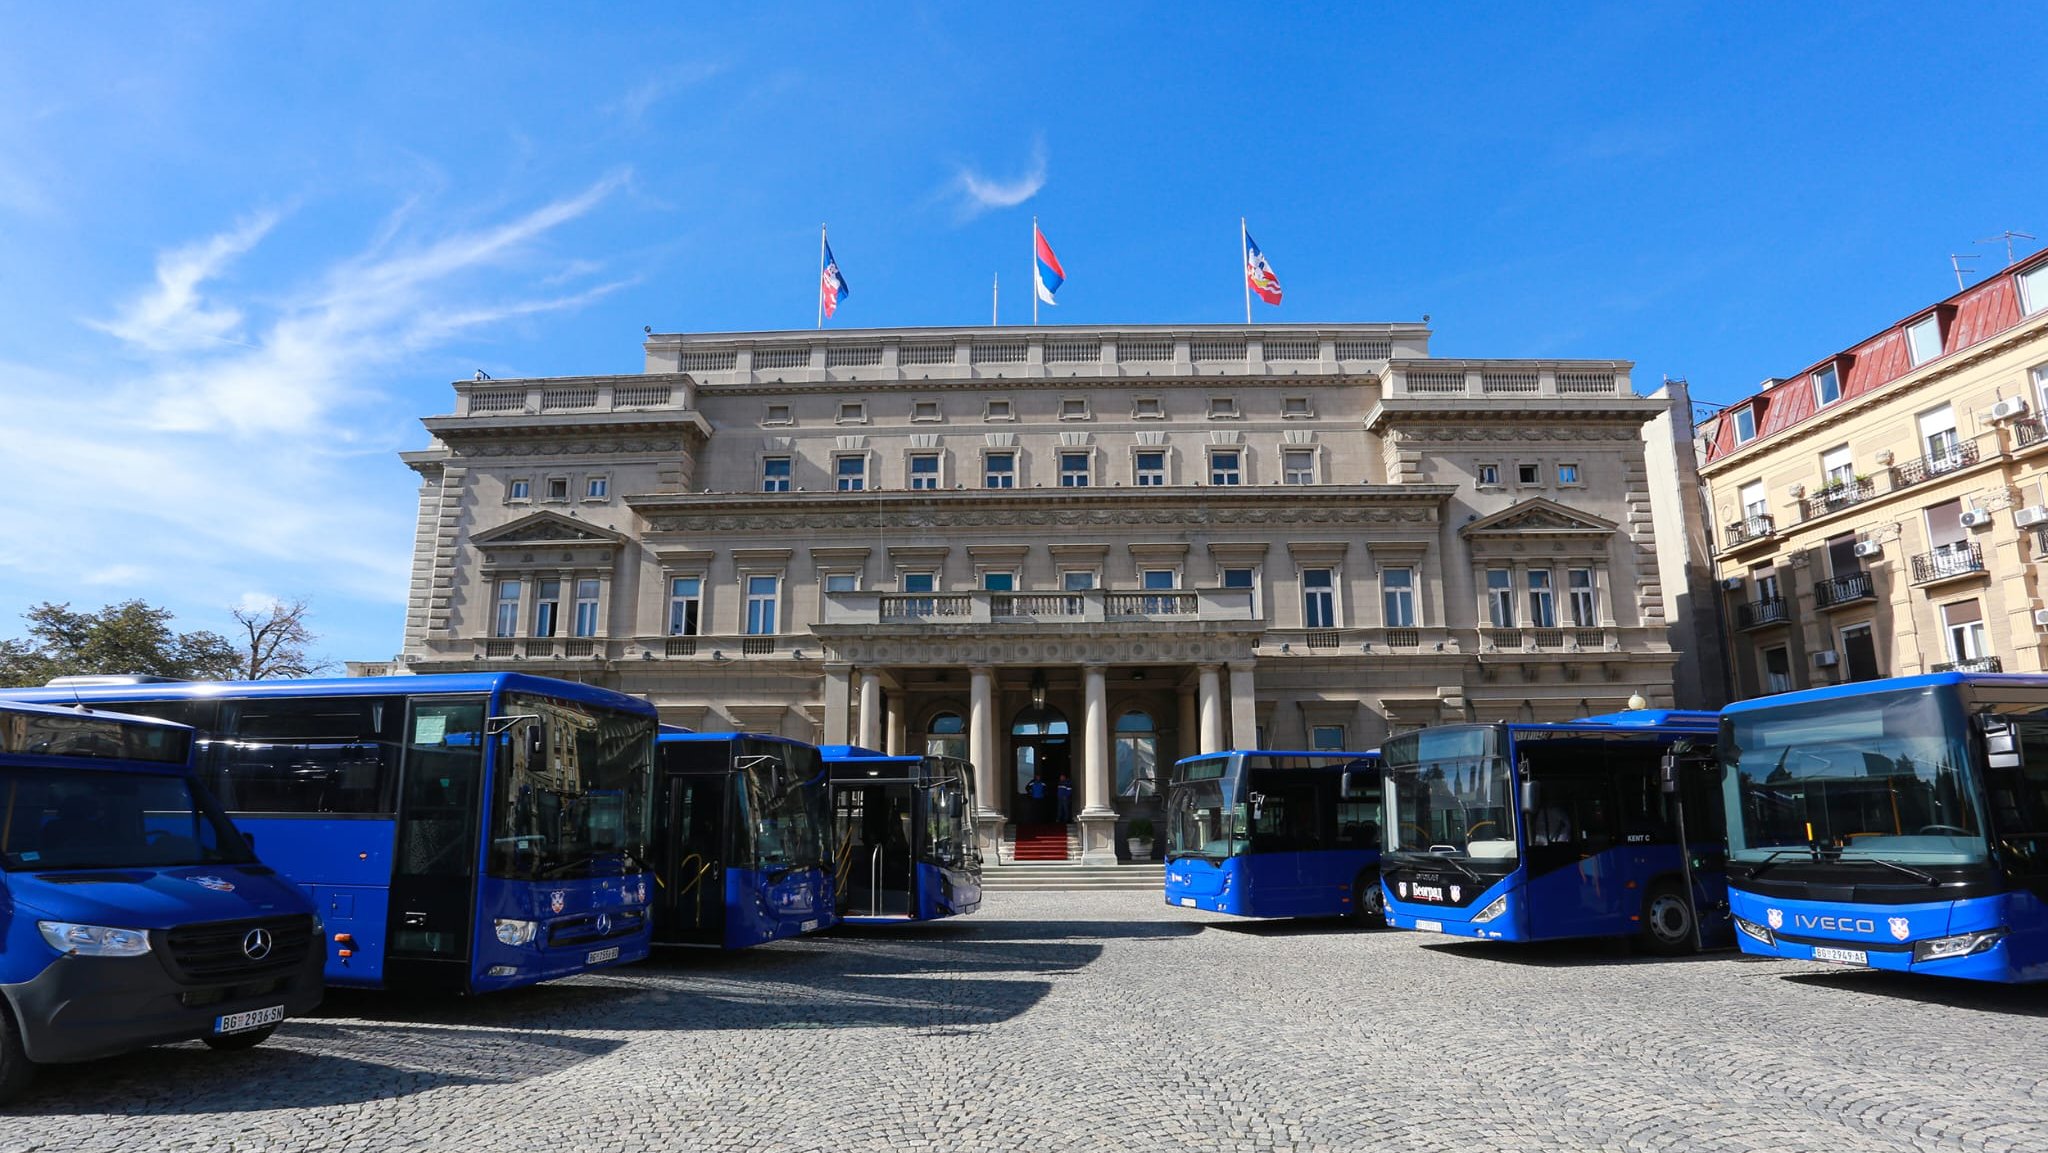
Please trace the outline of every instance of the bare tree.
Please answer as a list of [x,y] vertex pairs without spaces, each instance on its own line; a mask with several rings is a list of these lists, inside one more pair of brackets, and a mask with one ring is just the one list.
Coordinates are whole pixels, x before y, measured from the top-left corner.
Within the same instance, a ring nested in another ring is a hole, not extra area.
[[238,606],[232,610],[233,618],[245,629],[247,640],[239,660],[238,677],[249,680],[306,677],[330,668],[330,662],[312,660],[306,650],[318,639],[304,624],[308,606],[302,598],[289,601],[276,600],[257,608]]

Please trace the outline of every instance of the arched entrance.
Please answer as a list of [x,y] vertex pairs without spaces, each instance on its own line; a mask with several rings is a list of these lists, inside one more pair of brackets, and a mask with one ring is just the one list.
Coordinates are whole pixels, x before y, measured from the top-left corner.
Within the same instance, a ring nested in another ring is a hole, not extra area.
[[1055,708],[1033,704],[1017,712],[1011,726],[1012,760],[1011,815],[1019,824],[1042,824],[1058,822],[1058,784],[1064,777],[1071,787],[1073,768],[1068,720]]

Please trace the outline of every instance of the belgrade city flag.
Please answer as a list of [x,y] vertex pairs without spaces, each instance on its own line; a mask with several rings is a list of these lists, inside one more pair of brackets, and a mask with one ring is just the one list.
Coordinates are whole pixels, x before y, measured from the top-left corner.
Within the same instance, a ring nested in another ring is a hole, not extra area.
[[823,315],[828,318],[833,316],[841,298],[851,294],[847,282],[840,272],[828,244],[824,248],[824,260],[820,283],[820,298]]
[[1245,274],[1250,287],[1265,303],[1278,306],[1282,300],[1282,290],[1275,274],[1258,246],[1246,232],[1245,237],[1246,254]]
[[1035,268],[1035,288],[1038,299],[1049,305],[1057,304],[1053,297],[1065,279],[1063,267],[1034,221]]

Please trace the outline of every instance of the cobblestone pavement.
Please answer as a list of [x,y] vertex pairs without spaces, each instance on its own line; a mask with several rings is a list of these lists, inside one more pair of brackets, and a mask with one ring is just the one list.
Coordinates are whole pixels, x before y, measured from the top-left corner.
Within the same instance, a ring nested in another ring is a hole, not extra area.
[[1919,982],[1720,954],[1677,962],[1648,961],[1600,944],[1520,948],[1324,926],[1245,922],[1168,909],[1152,894],[993,893],[980,914],[951,923],[858,931],[727,955],[684,953],[626,970],[465,1003],[340,994],[251,1053],[224,1055],[186,1044],[83,1066],[50,1068],[0,1122],[0,1151],[245,1149],[678,1150],[1264,1150],[2048,1150],[2048,992]]

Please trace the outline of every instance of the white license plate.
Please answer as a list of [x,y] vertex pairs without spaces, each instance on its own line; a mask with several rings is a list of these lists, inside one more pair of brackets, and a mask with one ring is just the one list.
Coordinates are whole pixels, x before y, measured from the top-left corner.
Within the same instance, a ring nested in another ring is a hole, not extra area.
[[801,923],[800,931],[806,933],[817,931],[821,922],[817,920],[808,920]]
[[280,1023],[284,1018],[284,1006],[280,1005],[261,1009],[221,1016],[217,1019],[214,1031],[217,1036],[245,1032]]
[[1179,899],[1180,905],[1184,907],[1197,907],[1197,902],[1195,898],[1189,897],[1183,897]]
[[1439,932],[1444,932],[1442,922],[1431,920],[1416,920],[1415,925],[1416,930]]
[[616,960],[619,956],[620,951],[618,947],[611,947],[590,952],[586,958],[586,964],[597,964]]
[[1863,966],[1868,964],[1867,951],[1825,947],[1814,947],[1813,952],[1813,960],[1828,963]]

